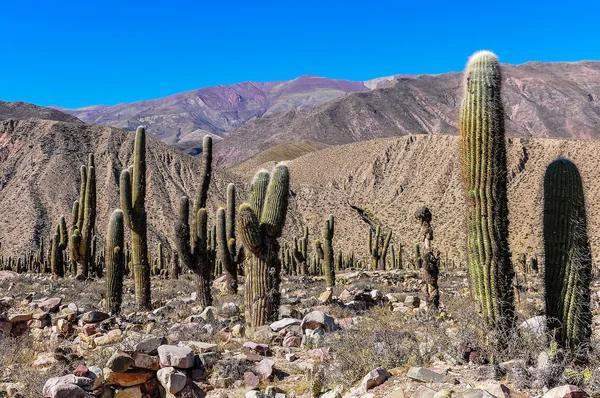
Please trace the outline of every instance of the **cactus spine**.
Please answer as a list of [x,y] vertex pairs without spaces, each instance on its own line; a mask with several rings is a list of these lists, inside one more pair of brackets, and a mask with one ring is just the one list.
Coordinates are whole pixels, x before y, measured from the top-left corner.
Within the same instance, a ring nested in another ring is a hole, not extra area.
[[461,108],[459,121],[461,162],[467,205],[468,251],[468,263],[474,297],[479,301],[481,309],[490,326],[504,330],[511,328],[514,323],[514,293],[512,287],[513,272],[508,245],[508,218],[506,152],[504,137],[504,114],[501,99],[501,80],[500,65],[496,56],[492,52],[483,51],[476,53],[469,59],[464,76],[464,96]]
[[88,277],[90,273],[89,266],[91,254],[92,238],[95,224],[96,214],[96,184],[94,158],[94,154],[89,154],[87,168],[83,164],[80,169],[80,176],[81,180],[79,201],[74,202],[72,216],[71,255],[72,259],[78,263],[77,275],[77,279],[84,279]]
[[179,218],[175,226],[176,246],[182,263],[196,275],[197,302],[204,307],[212,305],[212,297],[210,289],[210,282],[213,271],[212,264],[212,258],[214,247],[214,241],[216,233],[212,232],[209,237],[207,222],[208,216],[205,208],[212,171],[212,140],[209,136],[205,136],[203,142],[203,161],[201,171],[201,181],[197,189],[193,208],[191,229],[189,224],[190,212],[190,205],[188,196],[183,196],[180,201]]
[[236,224],[238,235],[246,251],[251,258],[247,261],[245,295],[245,314],[247,324],[252,327],[264,325],[270,320],[276,319],[280,301],[280,293],[281,263],[278,256],[280,247],[278,241],[286,218],[289,189],[289,171],[285,165],[277,165],[271,176],[266,170],[259,171],[255,177],[252,184],[249,203],[243,203],[239,208]]
[[122,300],[123,281],[125,266],[124,239],[124,215],[121,209],[115,209],[112,214],[109,221],[106,242],[106,259],[107,285],[106,304],[105,309],[113,315],[120,313]]
[[548,166],[544,180],[544,225],[546,308],[549,330],[555,330],[555,337],[558,343],[565,347],[575,348],[580,344],[588,342],[591,335],[590,285],[592,268],[591,254],[588,236],[583,188],[579,172],[573,163],[565,159],[558,159]]
[[330,215],[326,221],[323,228],[323,248],[322,248],[324,256],[323,257],[323,272],[325,277],[326,283],[326,288],[331,291],[335,285],[335,276],[334,253],[332,243],[334,232],[334,216]]
[[145,208],[146,182],[145,143],[146,134],[144,127],[138,127],[135,134],[134,153],[134,163],[132,168],[123,170],[120,177],[120,201],[125,224],[131,231],[131,258],[134,277],[134,283],[136,303],[140,308],[151,308],[150,267],[148,259],[147,236],[147,216]]

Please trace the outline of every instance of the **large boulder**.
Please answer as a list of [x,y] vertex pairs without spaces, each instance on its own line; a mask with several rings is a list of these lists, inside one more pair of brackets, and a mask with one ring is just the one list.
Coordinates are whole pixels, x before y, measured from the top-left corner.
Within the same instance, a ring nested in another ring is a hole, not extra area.
[[307,329],[315,330],[321,328],[328,332],[334,331],[337,328],[335,322],[334,318],[321,311],[312,311],[306,315],[303,319],[301,323],[301,328],[303,332]]

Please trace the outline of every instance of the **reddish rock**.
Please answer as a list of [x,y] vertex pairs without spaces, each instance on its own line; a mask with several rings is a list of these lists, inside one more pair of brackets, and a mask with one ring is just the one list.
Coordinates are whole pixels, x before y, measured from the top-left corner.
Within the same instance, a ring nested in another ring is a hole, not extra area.
[[578,387],[574,385],[565,385],[557,387],[550,390],[543,395],[543,398],[589,398],[589,395],[584,391]]
[[46,312],[56,312],[61,304],[62,300],[61,298],[50,298],[48,299],[43,301],[38,304],[38,308]]
[[89,373],[89,369],[83,364],[81,364],[77,366],[73,373],[75,376],[82,377],[88,377]]

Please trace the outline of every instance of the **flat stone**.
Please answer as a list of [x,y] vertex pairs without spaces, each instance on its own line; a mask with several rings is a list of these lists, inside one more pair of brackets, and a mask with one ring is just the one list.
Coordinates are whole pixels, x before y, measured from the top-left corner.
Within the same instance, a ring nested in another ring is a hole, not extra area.
[[574,385],[565,385],[557,387],[550,390],[544,394],[542,398],[589,398],[589,395],[584,391],[578,387]]
[[115,372],[124,372],[130,368],[134,363],[134,359],[129,355],[125,353],[117,351],[109,358],[105,366]]
[[140,353],[134,353],[133,357],[134,361],[133,366],[137,368],[147,369],[156,371],[156,370],[160,369],[159,358],[155,356],[153,356],[139,352]]
[[291,318],[284,318],[275,322],[271,323],[269,327],[274,331],[277,332],[290,326],[299,325],[302,323],[299,319]]
[[404,303],[407,307],[412,308],[419,308],[420,304],[420,300],[419,297],[410,295],[408,295],[405,300]]
[[193,367],[194,363],[194,354],[191,348],[186,346],[181,347],[177,346],[169,345],[163,345],[158,348],[158,353],[161,367],[172,367],[185,369]]
[[260,379],[253,373],[248,371],[246,372],[245,372],[243,376],[245,388],[254,388],[258,387],[260,383]]
[[271,355],[271,351],[269,346],[265,344],[261,344],[252,342],[250,341],[246,341],[248,342],[244,342],[243,347],[245,349],[253,351],[261,355],[263,355],[267,356]]
[[164,337],[152,337],[141,342],[135,345],[134,349],[135,351],[150,355],[158,355],[158,348],[159,346],[167,344],[167,339]]
[[114,329],[109,331],[106,335],[101,336],[94,339],[94,343],[98,346],[102,346],[115,343],[120,341],[123,337],[123,332],[119,329]]
[[404,391],[400,388],[387,394],[384,398],[405,398]]
[[218,345],[213,343],[209,343],[196,341],[187,341],[185,344],[190,347],[193,351],[197,353],[216,352],[218,347]]
[[44,398],[52,398],[51,390],[60,385],[73,385],[73,375],[64,375],[66,376],[55,377],[48,379],[44,385],[42,392]]
[[18,314],[13,314],[8,316],[8,321],[14,324],[15,323],[27,321],[33,319],[33,313],[20,313]]
[[43,301],[38,304],[38,308],[45,312],[56,312],[58,309],[62,301],[62,298],[50,298],[48,299]]
[[101,322],[109,318],[111,316],[108,314],[103,312],[97,311],[91,311],[83,314],[81,319],[83,323],[96,323]]
[[414,380],[422,382],[445,383],[458,384],[458,381],[448,376],[437,373],[426,368],[420,367],[411,367],[407,373],[406,376]]
[[318,299],[321,304],[329,304],[332,302],[333,296],[333,292],[330,290],[326,290],[320,294]]
[[366,375],[364,377],[361,384],[362,389],[366,392],[370,389],[380,385],[386,381],[390,376],[386,369],[382,367],[377,368],[372,370]]
[[216,320],[216,316],[217,312],[216,308],[213,306],[207,306],[200,315],[201,318],[208,322],[212,322]]
[[85,390],[78,386],[74,384],[61,384],[51,388],[48,393],[50,395],[44,395],[44,398],[94,398],[92,395],[88,394]]
[[172,367],[166,367],[158,370],[157,374],[157,378],[161,384],[166,390],[172,394],[175,394],[182,390],[185,386],[187,381],[187,377],[184,372],[179,371]]
[[103,372],[104,374],[104,378],[107,384],[115,385],[123,387],[130,387],[142,384],[153,378],[155,374],[155,372],[147,370],[131,370],[124,372],[114,372],[108,368],[104,368]]
[[142,390],[141,386],[137,384],[137,386],[126,388],[118,388],[114,390],[114,398],[143,398],[145,394]]
[[412,395],[411,398],[434,398],[437,392],[434,390],[425,386],[419,386]]

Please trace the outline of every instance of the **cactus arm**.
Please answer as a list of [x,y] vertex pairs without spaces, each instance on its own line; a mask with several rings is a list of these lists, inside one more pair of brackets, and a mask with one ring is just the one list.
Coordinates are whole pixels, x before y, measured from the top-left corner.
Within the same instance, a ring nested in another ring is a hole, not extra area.
[[242,244],[246,250],[256,255],[260,252],[262,242],[261,227],[257,217],[255,213],[248,203],[243,203],[238,210],[238,221],[236,225],[238,235]]
[[58,227],[59,239],[59,247],[61,251],[65,250],[67,246],[68,242],[68,235],[67,231],[66,222],[64,216],[60,216],[59,221]]
[[259,219],[262,213],[265,199],[270,179],[270,175],[267,170],[261,169],[254,177],[251,186],[250,191],[249,204],[250,206],[257,216]]
[[[216,215],[217,221],[217,230],[216,228],[218,255],[220,260],[227,280],[227,289],[229,293],[233,294],[237,293],[237,267],[233,262],[229,251],[229,247],[227,238],[226,215],[225,209],[219,208]],[[235,245],[235,239],[232,239],[233,245]]]
[[130,172],[127,168],[121,172],[120,179],[120,202],[121,208],[123,212],[124,222],[130,230],[132,227],[132,197],[131,176]]
[[206,205],[212,172],[212,138],[209,136],[205,136],[203,140],[202,163],[200,174],[201,181],[194,198],[194,211],[196,214],[198,210],[206,207]]
[[81,179],[80,188],[80,193],[79,197],[80,199],[78,205],[78,217],[76,218],[77,228],[81,232],[84,218],[85,201],[87,181],[87,169],[85,165],[80,166],[80,181]]

